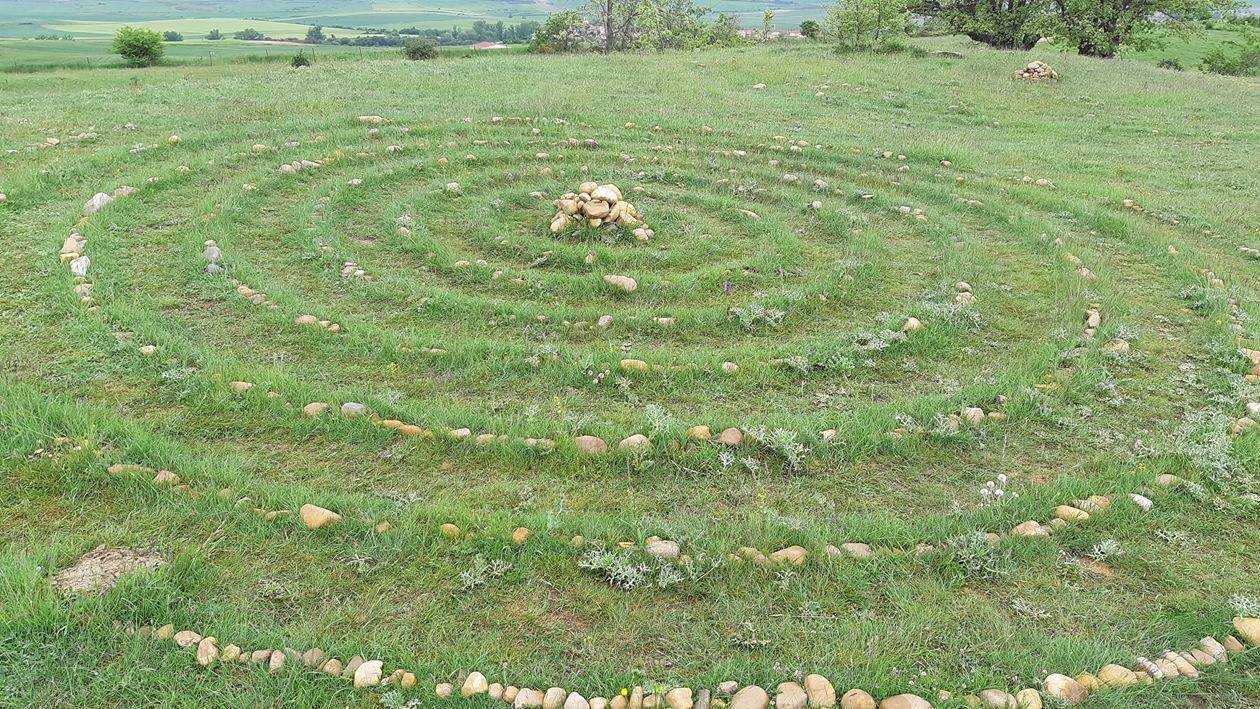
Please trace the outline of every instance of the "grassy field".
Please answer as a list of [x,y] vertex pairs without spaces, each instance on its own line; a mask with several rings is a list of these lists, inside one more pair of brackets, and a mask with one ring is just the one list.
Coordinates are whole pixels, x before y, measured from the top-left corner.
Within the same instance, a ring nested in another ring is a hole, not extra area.
[[[359,47],[336,45],[292,45],[228,40],[210,41],[187,41],[165,44],[165,65],[208,65],[248,61],[286,63],[300,52],[316,62],[336,56],[355,58],[393,57],[400,55],[401,47]],[[16,73],[49,71],[54,69],[122,67],[126,64],[119,56],[110,52],[110,43],[105,41],[21,40],[0,40],[0,72]],[[438,47],[439,52],[445,55],[466,55],[471,53],[467,47]]]
[[[43,0],[7,0],[0,4],[0,38],[22,38],[68,33],[86,38],[110,33],[121,24],[141,24],[157,30],[177,30],[189,37],[217,28],[226,33],[251,27],[277,38],[303,36],[310,25],[321,25],[337,36],[355,36],[345,27],[396,28],[468,28],[475,20],[500,21],[511,24],[529,20],[543,21],[549,11],[580,4],[575,0],[539,3],[516,0],[453,0],[449,2],[373,2],[369,0],[343,0],[315,3],[305,0],[207,0],[185,4],[153,0],[60,0],[54,3]],[[769,5],[775,9],[779,28],[796,28],[802,19],[823,17],[823,3],[817,0],[780,0]],[[747,27],[760,27],[766,3],[743,0],[717,0],[707,5],[714,11],[736,14]],[[190,15],[205,19],[187,19]]]
[[[1255,348],[1260,236],[1260,82],[1054,55],[1060,83],[1016,82],[1010,74],[1038,55],[965,48],[962,60],[916,54],[838,55],[818,45],[642,56],[326,59],[303,71],[268,63],[0,75],[0,470],[0,706],[434,706],[435,684],[455,683],[454,706],[491,704],[457,697],[466,672],[481,671],[491,682],[608,697],[630,687],[715,689],[724,680],[770,688],[813,672],[880,698],[908,692],[954,708],[982,689],[1040,688],[1049,672],[1074,676],[1224,637],[1260,603],[1260,433],[1230,434],[1259,394],[1239,347]],[[1252,649],[1199,676],[1092,692],[1090,707],[1248,707],[1260,702],[1260,651]],[[416,686],[363,687],[297,665],[210,664],[148,631],[169,623],[250,651],[318,648],[344,662],[357,654],[415,674]],[[646,242],[608,227],[549,231],[557,197],[588,179],[618,185],[655,233]],[[100,544],[156,551],[166,563],[101,594],[60,594],[50,580]],[[1018,524],[1074,515],[1064,504],[1094,513],[1036,538],[1012,533]],[[298,517],[308,503],[340,513],[342,520],[311,530]],[[686,560],[663,561],[645,551],[657,536],[677,543]],[[85,201],[127,185],[137,190],[84,218]],[[628,77],[615,97],[590,91],[590,76]],[[848,542],[870,545],[869,559],[825,550]],[[577,436],[599,436],[609,452],[580,453]],[[689,429],[703,425],[744,442],[727,446]],[[762,558],[797,544],[801,565]],[[605,274],[636,278],[633,293],[609,286]]]
[[1129,50],[1123,53],[1124,57],[1156,64],[1161,61],[1173,60],[1179,63],[1184,70],[1200,69],[1202,61],[1213,49],[1224,48],[1234,53],[1242,43],[1247,33],[1254,33],[1260,30],[1246,26],[1232,26],[1224,25],[1220,28],[1216,28],[1193,34],[1181,36],[1171,34],[1163,38],[1160,46],[1139,51]]

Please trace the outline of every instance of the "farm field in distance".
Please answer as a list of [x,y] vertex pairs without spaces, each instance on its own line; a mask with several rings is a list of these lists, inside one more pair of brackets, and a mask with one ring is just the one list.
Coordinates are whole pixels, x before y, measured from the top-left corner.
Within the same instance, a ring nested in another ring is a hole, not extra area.
[[[841,54],[822,44],[781,42],[702,51],[609,55],[448,54],[410,63],[395,50],[318,54],[313,67],[254,61],[0,74],[0,591],[0,706],[502,706],[505,688],[523,688],[515,705],[589,707],[766,708],[758,686],[792,707],[858,689],[890,709],[968,707],[1088,688],[1087,709],[1238,709],[1260,705],[1260,430],[1260,331],[1260,81],[1058,53],[993,51],[955,38],[925,38],[916,51]],[[96,41],[0,42],[0,69],[33,46],[53,65]],[[288,22],[318,11],[318,3],[273,0],[248,11]],[[1034,58],[1051,62],[1061,81],[1013,79]],[[178,62],[205,48],[189,40],[166,47]]]

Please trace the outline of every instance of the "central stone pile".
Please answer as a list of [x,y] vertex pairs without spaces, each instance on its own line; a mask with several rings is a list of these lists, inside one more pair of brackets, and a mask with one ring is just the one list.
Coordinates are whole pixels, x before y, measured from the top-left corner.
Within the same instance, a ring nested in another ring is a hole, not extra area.
[[1059,79],[1059,75],[1047,64],[1038,60],[1034,60],[1023,69],[1014,74],[1015,78],[1034,80]]
[[592,181],[581,183],[577,192],[566,193],[554,202],[558,210],[551,223],[550,228],[553,233],[559,233],[569,226],[571,222],[585,220],[591,227],[598,227],[604,224],[612,224],[620,226],[636,227],[634,235],[642,241],[651,236],[650,230],[642,223],[639,211],[630,203],[623,200],[621,191],[617,186],[610,184],[600,185]]

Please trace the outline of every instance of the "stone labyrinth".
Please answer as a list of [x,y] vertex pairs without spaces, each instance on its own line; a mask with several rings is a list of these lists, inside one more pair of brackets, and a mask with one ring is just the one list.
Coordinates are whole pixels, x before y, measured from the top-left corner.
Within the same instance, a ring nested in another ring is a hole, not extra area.
[[[157,396],[181,416],[167,383],[176,380],[230,423],[205,425],[205,437],[229,436],[234,420],[319,442],[372,441],[364,450],[404,451],[522,469],[579,470],[593,502],[554,525],[515,524],[507,511],[480,522],[474,505],[439,488],[389,513],[371,501],[373,482],[361,479],[332,496],[303,480],[260,480],[253,489],[133,451],[107,457],[110,480],[141,480],[231,520],[258,518],[331,543],[341,534],[421,537],[437,557],[491,539],[518,555],[565,554],[585,582],[631,593],[748,578],[769,588],[813,567],[852,569],[886,562],[889,576],[930,574],[996,553],[1088,564],[1100,578],[1115,573],[1074,536],[1094,525],[1137,526],[1166,506],[1235,509],[1256,503],[1253,480],[1152,449],[1156,436],[1251,436],[1260,353],[1239,344],[1253,327],[1230,273],[1251,257],[1211,238],[1211,229],[1136,203],[1061,190],[1061,176],[1001,174],[920,148],[846,144],[782,127],[742,136],[699,125],[671,131],[649,124],[589,125],[553,117],[478,116],[412,123],[400,116],[347,116],[265,142],[217,143],[188,133],[135,143],[123,157],[103,150],[96,163],[121,160],[50,244],[76,317],[100,324],[127,346],[116,355],[152,364]],[[978,688],[957,677],[893,674],[897,690],[834,684],[797,656],[803,675],[764,689],[740,675],[718,683],[531,688],[507,666],[444,667],[424,695],[481,694],[522,707],[805,707],[1043,706],[1145,683],[1196,677],[1260,640],[1260,622],[1240,611],[1232,625],[1205,623],[1192,642],[1103,648],[1111,657],[1093,666],[1045,665],[1042,674]],[[862,481],[832,478],[845,465],[923,488],[927,503],[909,514],[858,507],[858,518],[799,508],[790,523],[729,524],[756,506],[746,499],[714,503],[680,528],[635,506],[633,480],[699,477],[707,489],[750,478],[843,499]],[[369,685],[421,692],[413,669],[360,654],[335,659],[320,648],[256,648],[212,629],[134,624],[126,632],[174,640],[205,666],[254,662],[278,673],[298,664]],[[1083,447],[1130,451],[1097,479],[1063,472],[1043,453]],[[1146,433],[1117,443],[1102,416]],[[1167,407],[1206,409],[1191,432]],[[938,459],[965,473],[901,471]]]

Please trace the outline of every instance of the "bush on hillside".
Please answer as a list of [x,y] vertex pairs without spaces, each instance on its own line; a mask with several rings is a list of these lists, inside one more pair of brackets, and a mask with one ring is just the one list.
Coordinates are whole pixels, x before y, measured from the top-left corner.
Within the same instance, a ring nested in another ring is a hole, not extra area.
[[905,38],[908,25],[908,12],[905,0],[839,0],[836,4],[828,7],[826,20],[828,33],[844,46],[853,49],[884,49],[897,44]]
[[255,41],[264,39],[264,35],[260,32],[253,28],[247,28],[236,32],[233,36],[237,40]]
[[1241,45],[1232,41],[1228,43],[1231,48],[1237,47],[1237,52],[1229,51],[1223,47],[1214,47],[1203,59],[1201,65],[1204,71],[1212,73],[1235,76],[1246,76],[1260,73],[1260,33],[1251,32],[1244,39]]
[[549,15],[541,28],[535,32],[529,44],[529,51],[540,53],[574,52],[590,49],[592,45],[586,31],[585,23],[581,15],[575,10],[567,10]]
[[299,53],[294,55],[291,61],[291,66],[294,68],[310,67],[312,63],[309,57],[303,53]]
[[150,66],[160,61],[164,54],[161,35],[154,31],[142,28],[124,26],[118,30],[111,46],[111,52],[121,55],[131,67]]
[[1165,58],[1160,60],[1157,64],[1158,67],[1171,70],[1179,71],[1183,71],[1183,67],[1177,58]]
[[223,38],[223,36],[219,29],[212,29],[205,35],[205,39],[210,40],[219,40]]
[[179,42],[184,40],[183,35],[177,31],[167,30],[162,33],[163,41],[168,42]]
[[409,60],[416,61],[433,59],[437,57],[438,53],[437,47],[433,41],[428,39],[415,39],[406,42],[403,49],[404,56]]
[[800,31],[803,36],[810,39],[816,39],[821,36],[821,27],[818,22],[811,20],[806,20],[800,23]]

